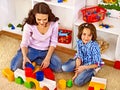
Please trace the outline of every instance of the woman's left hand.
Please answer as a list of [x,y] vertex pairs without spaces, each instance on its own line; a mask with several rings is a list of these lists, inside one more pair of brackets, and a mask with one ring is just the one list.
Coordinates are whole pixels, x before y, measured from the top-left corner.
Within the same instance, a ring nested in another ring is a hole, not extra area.
[[46,59],[44,59],[40,67],[41,67],[41,69],[47,68],[49,66],[50,62],[50,60]]

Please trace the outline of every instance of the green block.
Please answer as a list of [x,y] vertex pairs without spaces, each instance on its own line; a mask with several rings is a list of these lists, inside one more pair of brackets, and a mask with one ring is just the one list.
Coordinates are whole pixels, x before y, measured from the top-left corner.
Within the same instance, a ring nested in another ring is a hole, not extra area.
[[26,88],[32,88],[34,85],[34,83],[32,82],[25,82],[24,85]]
[[68,80],[66,83],[66,86],[70,88],[74,85],[73,84],[72,80]]
[[23,84],[24,82],[22,78],[20,77],[16,78],[15,77],[15,82],[18,84]]

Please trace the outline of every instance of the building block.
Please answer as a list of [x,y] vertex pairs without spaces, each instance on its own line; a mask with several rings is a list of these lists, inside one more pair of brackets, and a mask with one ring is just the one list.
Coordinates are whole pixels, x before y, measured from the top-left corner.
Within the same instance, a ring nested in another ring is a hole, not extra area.
[[32,68],[28,67],[25,67],[24,71],[25,69],[25,76],[28,77],[32,77],[33,72]]
[[66,89],[66,80],[62,79],[60,79],[58,83],[58,87],[61,89]]
[[94,87],[90,87],[92,86],[88,87],[88,90],[94,90]]
[[50,89],[48,90],[55,90],[56,86],[56,81],[45,78],[44,79],[44,80],[39,82],[41,88],[42,87],[46,86]]
[[45,86],[43,86],[42,90],[49,90],[49,88]]
[[44,75],[43,71],[40,71],[36,72],[36,78],[38,81],[42,81],[44,79]]
[[14,73],[11,69],[10,71],[10,68],[4,68],[6,69],[2,70],[2,74],[6,77],[8,77],[6,78],[10,81],[14,81]]
[[32,62],[32,64],[35,68],[36,66],[36,62]]
[[50,68],[46,68],[42,70],[44,72],[44,76],[49,79],[54,80],[55,80],[55,77],[53,72]]
[[72,80],[68,80],[66,83],[66,86],[70,88],[74,85],[73,84]]
[[[25,66],[31,68],[33,70],[34,70],[34,66],[30,63],[28,62],[27,61]],[[34,63],[33,62],[33,64],[34,64]]]
[[32,82],[25,82],[24,85],[26,88],[32,88],[34,85],[34,83]]
[[30,77],[26,77],[26,81],[29,82],[33,82],[35,85],[36,86],[36,90],[42,90],[42,89],[39,84],[41,84],[35,79]]
[[19,68],[15,70],[14,73],[15,78],[21,77],[23,80],[24,81],[26,81],[25,71],[21,69],[19,69]]
[[107,80],[103,78],[93,77],[92,78],[90,82],[89,87],[94,87],[94,90],[99,90],[104,89],[102,90],[106,89],[106,84]]
[[23,84],[24,82],[22,78],[20,77],[16,78],[15,77],[15,82],[18,84]]
[[120,61],[115,61],[114,66],[114,68],[119,69],[120,69]]

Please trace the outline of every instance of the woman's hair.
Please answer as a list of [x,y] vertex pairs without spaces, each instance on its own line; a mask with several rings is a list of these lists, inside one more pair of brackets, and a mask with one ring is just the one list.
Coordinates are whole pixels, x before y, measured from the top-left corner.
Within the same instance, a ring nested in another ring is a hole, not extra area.
[[92,40],[95,41],[97,37],[96,29],[94,25],[90,23],[85,23],[81,24],[78,28],[78,39],[81,39],[81,36],[83,32],[84,28],[86,28],[90,29],[90,31],[92,35]]
[[37,25],[36,21],[35,16],[37,13],[42,14],[48,14],[48,21],[52,21],[55,22],[60,19],[58,17],[54,17],[56,16],[52,13],[52,11],[49,6],[45,3],[44,2],[40,2],[40,3],[35,4],[33,8],[33,9],[30,10],[28,14],[28,17],[24,19],[24,23],[23,26],[26,22],[27,23],[31,25]]

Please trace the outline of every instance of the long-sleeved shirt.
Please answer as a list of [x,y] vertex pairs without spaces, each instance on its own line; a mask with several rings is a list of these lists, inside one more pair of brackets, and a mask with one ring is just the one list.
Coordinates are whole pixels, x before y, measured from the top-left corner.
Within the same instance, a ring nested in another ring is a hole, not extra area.
[[75,58],[80,58],[82,61],[82,65],[86,65],[97,64],[99,66],[101,66],[103,62],[102,62],[100,50],[98,43],[95,41],[91,41],[86,44],[83,44],[82,40],[78,40],[77,43],[77,52]]
[[48,50],[49,46],[53,46],[56,47],[58,40],[58,22],[50,22],[50,26],[49,26],[48,30],[44,35],[39,32],[36,25],[30,25],[26,23],[23,29],[23,33],[22,40],[20,46],[21,47],[29,47],[27,46],[40,50]]

